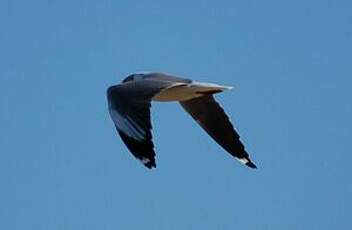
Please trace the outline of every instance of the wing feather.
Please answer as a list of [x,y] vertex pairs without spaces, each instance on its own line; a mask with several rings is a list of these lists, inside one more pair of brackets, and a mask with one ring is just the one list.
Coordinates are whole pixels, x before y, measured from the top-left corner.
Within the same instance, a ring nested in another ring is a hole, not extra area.
[[152,128],[150,112],[151,102],[151,98],[170,83],[160,83],[160,82],[144,80],[145,81],[134,81],[114,86],[109,87],[107,94],[110,115],[121,138],[131,153],[147,167],[149,168],[156,167],[154,145],[152,141],[152,135],[151,130]]
[[182,106],[198,123],[214,140],[228,152],[233,156],[239,159],[243,163],[252,168],[256,168],[255,164],[250,160],[248,155],[243,144],[240,140],[240,136],[236,131],[225,112],[218,103],[217,103],[212,95],[206,95],[186,101],[179,102]]

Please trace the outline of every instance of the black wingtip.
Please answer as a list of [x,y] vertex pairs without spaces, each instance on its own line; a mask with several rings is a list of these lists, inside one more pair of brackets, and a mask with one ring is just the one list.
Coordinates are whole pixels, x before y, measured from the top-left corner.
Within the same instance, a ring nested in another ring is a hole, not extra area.
[[251,168],[256,169],[257,167],[253,162],[249,161],[246,163],[247,166]]
[[149,162],[143,165],[149,169],[157,168],[156,167],[156,166],[155,162],[151,162],[153,161]]

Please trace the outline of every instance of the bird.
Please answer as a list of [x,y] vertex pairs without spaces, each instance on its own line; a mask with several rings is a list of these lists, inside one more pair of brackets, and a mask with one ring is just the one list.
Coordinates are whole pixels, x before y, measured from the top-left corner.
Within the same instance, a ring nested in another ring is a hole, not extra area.
[[186,112],[224,149],[243,164],[251,168],[256,168],[256,166],[251,160],[237,132],[223,109],[215,99],[213,95],[234,88],[212,83],[200,82],[165,73],[153,72],[142,72],[128,75],[120,84],[110,86],[107,90],[108,111],[113,122],[122,140],[134,157],[140,161],[146,167],[151,169],[156,167],[154,144],[152,140],[152,129],[150,109],[152,101],[167,102],[178,101]]

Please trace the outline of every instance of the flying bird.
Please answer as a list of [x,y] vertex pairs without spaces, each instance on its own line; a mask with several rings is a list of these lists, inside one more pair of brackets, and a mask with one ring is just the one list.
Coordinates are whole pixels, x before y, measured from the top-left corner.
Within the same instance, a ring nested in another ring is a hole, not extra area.
[[181,105],[213,139],[229,153],[243,164],[251,168],[256,168],[256,165],[251,161],[239,136],[224,111],[214,98],[213,94],[220,93],[233,87],[224,86],[210,83],[199,82],[162,73],[136,73],[130,75],[123,80],[121,84],[110,86],[107,90],[108,107],[110,115],[121,138],[134,157],[141,161],[143,165],[150,169],[156,167],[154,145],[152,141],[151,124],[151,117],[150,113],[151,101],[178,101]]

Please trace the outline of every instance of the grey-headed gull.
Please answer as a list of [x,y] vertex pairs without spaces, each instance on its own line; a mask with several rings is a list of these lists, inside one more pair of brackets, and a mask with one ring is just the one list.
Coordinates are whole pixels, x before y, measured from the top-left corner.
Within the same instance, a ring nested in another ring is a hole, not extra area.
[[152,141],[151,129],[152,129],[150,113],[151,101],[178,101],[181,105],[214,140],[228,152],[242,163],[251,168],[256,168],[256,165],[251,161],[239,136],[224,111],[214,98],[213,94],[220,93],[233,87],[224,86],[210,83],[199,82],[162,73],[136,73],[128,76],[120,84],[109,87],[107,91],[108,106],[110,115],[120,136],[130,152],[148,168],[156,167],[154,145]]

